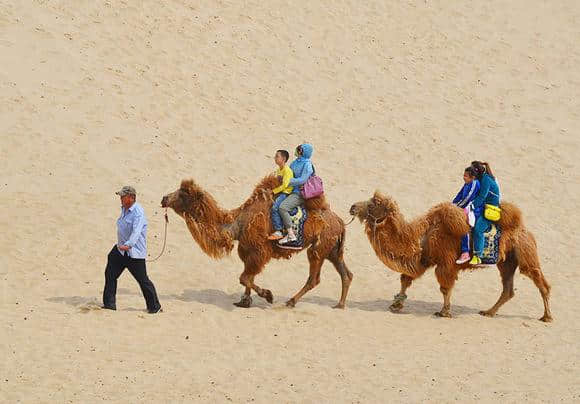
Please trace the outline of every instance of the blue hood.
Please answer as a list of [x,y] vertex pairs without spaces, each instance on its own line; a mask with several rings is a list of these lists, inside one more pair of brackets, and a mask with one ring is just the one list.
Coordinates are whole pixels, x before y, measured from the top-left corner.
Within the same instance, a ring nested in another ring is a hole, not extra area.
[[290,181],[290,186],[294,187],[293,193],[300,194],[300,188],[308,179],[313,173],[313,167],[310,158],[313,153],[313,145],[305,143],[301,145],[302,151],[302,155],[293,161],[290,166],[293,172],[294,176]]
[[308,143],[305,143],[301,145],[301,146],[303,154],[301,155],[306,159],[310,159],[313,153],[313,147],[312,145]]

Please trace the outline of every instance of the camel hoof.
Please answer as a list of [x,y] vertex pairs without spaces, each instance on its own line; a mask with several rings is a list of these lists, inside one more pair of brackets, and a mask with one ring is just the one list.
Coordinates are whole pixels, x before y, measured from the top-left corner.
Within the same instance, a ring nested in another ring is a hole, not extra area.
[[453,318],[452,317],[452,316],[449,312],[445,311],[440,311],[433,314],[437,317]]
[[392,303],[389,307],[389,310],[394,313],[398,313],[399,312],[403,309],[405,300],[408,298],[405,294],[400,293],[396,295],[395,295]]
[[551,316],[545,315],[543,316],[542,316],[539,320],[543,322],[552,322],[553,320],[553,318]]
[[483,316],[490,317],[494,317],[495,315],[495,313],[492,313],[488,311],[479,311],[479,314]]
[[266,289],[263,292],[263,296],[262,296],[268,303],[272,304],[273,302],[273,295],[271,291]]
[[244,295],[239,302],[236,302],[232,304],[235,305],[235,306],[243,308],[247,308],[251,307],[252,301],[252,300],[251,296]]
[[287,301],[286,304],[287,307],[294,308],[296,303],[294,300],[295,299],[291,299]]
[[333,308],[334,309],[343,309],[345,308],[345,304],[337,303],[339,304],[334,305]]

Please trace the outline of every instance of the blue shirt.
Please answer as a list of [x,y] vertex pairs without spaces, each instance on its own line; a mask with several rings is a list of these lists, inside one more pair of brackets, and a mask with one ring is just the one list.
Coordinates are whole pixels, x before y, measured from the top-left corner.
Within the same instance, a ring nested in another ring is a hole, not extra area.
[[475,179],[469,183],[464,184],[460,191],[458,192],[457,196],[453,199],[453,203],[459,207],[464,208],[468,206],[477,196],[480,188],[479,180]]
[[[121,214],[117,221],[117,233],[118,239],[117,248],[122,245],[125,245],[131,247],[127,252],[130,257],[137,259],[145,259],[147,252],[147,244],[146,240],[147,226],[147,220],[143,209],[140,204],[135,202],[128,210],[121,206]],[[123,251],[119,250],[120,254],[124,255]]]
[[291,179],[289,185],[293,187],[293,193],[300,194],[300,187],[305,184],[314,171],[313,166],[310,159],[312,155],[313,151],[313,146],[307,143],[301,144],[303,155],[299,157],[292,162],[290,166],[293,172],[294,178]]

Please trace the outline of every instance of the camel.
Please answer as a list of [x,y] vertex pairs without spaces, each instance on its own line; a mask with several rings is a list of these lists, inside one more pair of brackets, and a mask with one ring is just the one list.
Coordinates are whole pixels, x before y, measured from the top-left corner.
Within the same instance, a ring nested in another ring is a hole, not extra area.
[[[390,307],[391,311],[398,312],[403,308],[407,290],[414,280],[422,276],[429,267],[435,266],[435,273],[444,300],[442,309],[434,315],[442,317],[451,317],[450,306],[451,293],[459,271],[472,268],[469,263],[458,265],[455,261],[459,254],[461,237],[470,231],[463,210],[450,203],[442,203],[435,206],[426,213],[410,222],[406,221],[401,213],[397,204],[392,198],[377,191],[370,200],[354,203],[350,209],[351,215],[358,218],[365,226],[365,232],[378,258],[390,269],[400,273],[401,288]],[[518,266],[522,274],[532,279],[539,290],[544,303],[544,314],[539,320],[546,322],[552,321],[549,303],[550,286],[544,277],[540,266],[535,238],[530,231],[525,228],[519,208],[512,203],[501,202],[502,216],[498,223],[502,231],[499,247],[499,259],[497,264],[503,284],[503,289],[498,300],[490,309],[480,312],[481,315],[493,317],[501,306],[514,296],[513,282],[515,270]]]
[[[273,303],[273,295],[270,290],[259,287],[255,282],[255,278],[271,259],[289,259],[301,250],[282,249],[277,243],[266,239],[272,231],[270,212],[273,201],[272,189],[279,185],[279,179],[272,174],[263,178],[257,185],[249,198],[240,206],[232,210],[225,210],[219,207],[215,199],[192,180],[183,180],[178,190],[163,197],[161,203],[162,207],[169,207],[185,220],[187,226],[193,237],[204,253],[216,260],[230,254],[234,247],[234,241],[238,241],[238,254],[244,265],[244,269],[239,279],[245,290],[239,302],[233,304],[239,307],[248,308],[252,305],[251,290],[269,303]],[[345,225],[341,218],[332,212],[323,195],[306,201],[308,216],[304,226],[304,245],[310,265],[308,278],[304,286],[291,298],[285,304],[293,308],[301,297],[319,284],[321,268],[326,259],[332,263],[341,278],[342,286],[340,299],[335,308],[344,308],[348,292],[353,276],[344,261]]]

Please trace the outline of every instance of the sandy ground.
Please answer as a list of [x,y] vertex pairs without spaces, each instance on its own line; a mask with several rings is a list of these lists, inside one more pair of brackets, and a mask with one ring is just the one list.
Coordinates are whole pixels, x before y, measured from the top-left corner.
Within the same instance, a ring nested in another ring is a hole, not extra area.
[[[576,402],[580,401],[578,304],[580,169],[580,4],[576,1],[484,1],[329,2],[141,1],[4,1],[0,2],[0,167],[1,402],[303,402],[460,402],[483,401]],[[538,241],[544,273],[552,285],[553,324],[541,324],[542,305],[538,291],[528,279],[516,274],[516,295],[493,320],[476,314],[496,302],[501,286],[495,267],[461,274],[453,295],[453,320],[432,317],[442,301],[432,270],[412,286],[404,313],[396,315],[386,309],[399,287],[398,275],[379,263],[357,222],[348,227],[346,260],[355,275],[346,311],[331,310],[340,292],[340,280],[330,265],[324,265],[322,283],[291,310],[282,303],[301,287],[308,274],[305,253],[288,262],[271,262],[257,282],[275,293],[274,306],[255,297],[255,307],[245,310],[232,306],[243,290],[237,281],[242,268],[237,256],[216,262],[203,255],[175,213],[170,215],[167,254],[147,268],[166,312],[148,316],[137,284],[127,272],[120,278],[117,313],[99,309],[106,255],[114,242],[119,203],[114,191],[126,183],[135,185],[149,219],[149,253],[159,253],[163,231],[160,196],[175,189],[182,178],[194,177],[228,209],[242,203],[260,177],[273,170],[272,155],[280,147],[291,149],[306,139],[315,146],[314,160],[334,210],[345,217],[352,202],[367,199],[376,188],[395,197],[408,218],[452,197],[460,186],[463,169],[472,159],[489,160],[501,183],[504,199],[518,203]]]

